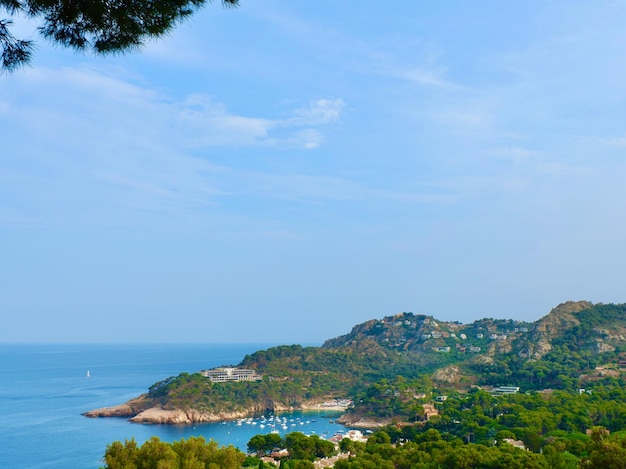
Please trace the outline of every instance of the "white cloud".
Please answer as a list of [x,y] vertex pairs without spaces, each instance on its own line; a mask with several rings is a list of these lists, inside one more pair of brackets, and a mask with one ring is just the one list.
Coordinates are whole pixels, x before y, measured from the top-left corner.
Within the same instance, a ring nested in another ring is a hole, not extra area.
[[513,161],[517,163],[526,162],[534,158],[538,155],[538,152],[521,147],[515,146],[511,146],[507,147],[501,147],[489,150],[488,155],[498,158],[509,160]]
[[293,113],[295,117],[283,121],[283,125],[299,125],[304,126],[317,125],[331,123],[339,120],[341,112],[345,104],[341,99],[318,99],[305,108],[296,109]]
[[[17,107],[21,98],[33,93],[39,103],[37,107],[19,105],[19,112],[24,123],[42,122],[41,132],[57,134],[62,127],[65,132],[87,132],[97,139],[102,138],[102,131],[110,138],[122,138],[152,146],[156,143],[175,148],[199,148],[267,145],[292,147],[297,143],[303,148],[317,148],[323,140],[323,136],[315,127],[336,122],[345,103],[340,99],[318,99],[306,107],[293,110],[290,116],[282,118],[268,118],[233,114],[222,104],[203,94],[194,94],[180,100],[176,100],[148,87],[134,83],[110,70],[78,69],[44,70],[39,67],[25,77],[16,77],[3,100],[0,90],[0,115],[6,114],[11,107]],[[272,133],[280,127],[280,134]]]
[[[222,205],[227,197],[248,194],[267,198],[282,197],[273,187],[292,188],[284,194],[297,198],[342,197],[350,191],[338,190],[345,182],[322,180],[314,177],[265,174],[263,170],[253,173],[240,170],[235,148],[264,147],[311,150],[320,147],[325,139],[320,127],[339,121],[344,102],[340,99],[318,99],[278,117],[247,116],[230,112],[225,105],[204,94],[193,94],[176,99],[148,86],[118,70],[110,68],[78,68],[46,69],[36,66],[27,74],[9,77],[0,91],[0,132],[6,142],[0,156],[0,182],[3,198],[12,202],[3,208],[2,223],[52,223],[81,219],[85,223],[127,223],[138,209],[141,215],[163,213],[175,216]],[[224,147],[228,149],[229,163],[211,163],[212,154],[223,154]]]
[[392,70],[387,72],[388,75],[392,76],[418,84],[424,86],[449,89],[457,89],[461,87],[443,78],[443,70],[431,70],[423,68],[408,68],[404,69]]
[[269,132],[276,124],[271,119],[258,118],[235,115],[228,112],[224,105],[212,101],[208,96],[198,95],[192,95],[180,103],[173,103],[169,105],[170,109],[164,109],[165,119],[170,127],[177,130],[180,146],[188,148],[195,148],[219,146],[240,146],[260,144],[269,139]]
[[305,129],[295,134],[295,147],[301,147],[307,149],[314,149],[320,146],[324,139],[322,134],[316,130],[312,129]]

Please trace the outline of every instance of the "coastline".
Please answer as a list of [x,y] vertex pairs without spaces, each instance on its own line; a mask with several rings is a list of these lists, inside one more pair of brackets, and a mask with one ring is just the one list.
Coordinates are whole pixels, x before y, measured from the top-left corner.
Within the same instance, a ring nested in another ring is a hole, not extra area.
[[[187,409],[176,408],[172,409],[166,409],[159,405],[155,406],[149,400],[145,394],[119,405],[104,407],[84,412],[80,415],[90,418],[126,417],[131,423],[187,425],[197,423],[210,423],[230,421],[252,417],[259,414],[258,406],[236,411],[226,412],[216,412],[202,411],[191,408]],[[274,402],[274,411],[278,414],[296,411],[324,411],[342,413],[336,421],[341,424],[348,421],[346,412],[348,405],[330,404],[324,401],[315,400],[305,402],[297,406],[286,406]],[[370,425],[371,421],[360,423],[356,421],[356,425],[348,424],[362,428],[378,428],[378,424]]]
[[[257,406],[236,411],[222,412],[201,411],[193,408],[185,409],[178,408],[166,409],[159,405],[153,405],[145,394],[119,405],[105,407],[87,411],[80,415],[91,418],[127,417],[130,422],[150,424],[182,424],[205,423],[228,421],[252,417],[260,412]],[[318,401],[310,401],[297,406],[286,406],[274,402],[274,412],[280,413],[298,410],[303,411],[328,411],[345,412],[347,406],[331,405],[326,405]]]
[[249,417],[255,413],[251,409],[231,412],[222,412],[216,413],[200,411],[193,409],[166,409],[160,406],[138,408],[131,405],[130,401],[124,404],[96,409],[85,412],[80,415],[91,418],[127,417],[128,421],[133,423],[154,424],[165,424],[184,425],[196,423],[210,423],[235,420]]

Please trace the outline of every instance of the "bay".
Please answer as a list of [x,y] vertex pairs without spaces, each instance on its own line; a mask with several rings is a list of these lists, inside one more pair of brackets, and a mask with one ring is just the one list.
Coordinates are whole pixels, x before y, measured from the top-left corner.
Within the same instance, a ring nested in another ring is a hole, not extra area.
[[[271,431],[270,426],[260,420],[239,425],[235,422],[180,426],[131,424],[124,418],[89,419],[80,414],[85,411],[122,403],[147,391],[151,384],[182,372],[191,373],[216,366],[238,364],[247,353],[266,348],[273,344],[152,344],[131,345],[109,344],[87,345],[30,344],[26,345],[0,345],[0,467],[19,469],[59,468],[96,469],[103,465],[102,457],[109,443],[134,438],[140,444],[154,435],[167,442],[199,435],[216,441],[221,445],[233,445],[245,451],[246,445],[252,435]],[[308,434],[330,435],[346,429],[332,421],[338,415],[334,413],[295,413],[283,415],[287,429],[279,428],[283,434],[290,431],[301,431]]]

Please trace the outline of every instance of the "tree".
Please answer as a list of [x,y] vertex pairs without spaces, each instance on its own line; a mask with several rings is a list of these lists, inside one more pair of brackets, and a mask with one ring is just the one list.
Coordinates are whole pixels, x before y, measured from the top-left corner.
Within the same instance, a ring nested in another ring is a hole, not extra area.
[[[145,43],[146,39],[161,37],[183,20],[192,14],[210,0],[95,0],[83,1],[61,0],[0,0],[0,11],[5,10],[11,18],[21,15],[40,21],[39,32],[43,37],[63,46],[82,51],[90,51],[99,54],[119,53],[136,49]],[[0,70],[12,71],[30,61],[34,46],[32,41],[15,38],[9,28],[14,22],[10,19],[0,19]],[[227,7],[236,7],[240,0],[222,0],[222,4]]]
[[137,454],[137,460],[141,462],[141,466],[140,467],[148,469],[174,469],[178,467],[179,457],[170,444],[162,441],[157,437],[153,436],[141,446]]
[[257,434],[251,438],[247,444],[247,448],[250,453],[255,453],[259,456],[264,456],[266,449],[266,444],[265,435]]
[[282,439],[279,434],[271,433],[269,434],[258,434],[252,437],[249,441],[247,445],[248,451],[256,453],[259,457],[264,455],[274,449],[282,447]]
[[109,445],[106,450],[105,457],[106,468],[111,469],[132,469],[136,468],[137,456],[138,447],[134,438],[130,440],[125,440],[124,444],[118,441],[116,441]]
[[233,446],[221,447],[214,441],[207,442],[203,437],[192,437],[187,440],[182,440],[172,443],[163,442],[157,437],[152,437],[139,448],[134,440],[126,440],[124,444],[117,441],[108,446],[104,458],[106,464],[103,469],[202,469],[206,468],[233,469],[239,469],[246,459],[244,454]]

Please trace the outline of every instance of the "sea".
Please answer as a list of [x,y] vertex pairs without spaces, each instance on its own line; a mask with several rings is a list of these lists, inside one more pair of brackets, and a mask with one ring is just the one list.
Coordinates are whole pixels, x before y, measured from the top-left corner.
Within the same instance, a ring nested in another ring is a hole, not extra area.
[[[269,347],[273,344],[99,344],[95,345],[79,344],[64,345],[56,344],[0,344],[0,468],[19,469],[96,469],[104,467],[103,457],[108,445],[115,441],[135,440],[140,444],[154,436],[169,442],[197,435],[215,441],[222,446],[233,445],[245,452],[248,440],[254,435],[271,431],[269,424],[262,429],[263,420],[185,425],[151,425],[130,423],[126,418],[86,418],[80,414],[89,410],[120,404],[147,391],[152,384],[183,372],[191,373],[216,366],[237,364],[249,353]],[[281,415],[282,424],[277,428],[283,435],[291,431],[330,436],[347,429],[334,421],[340,415],[335,412],[295,412]]]

